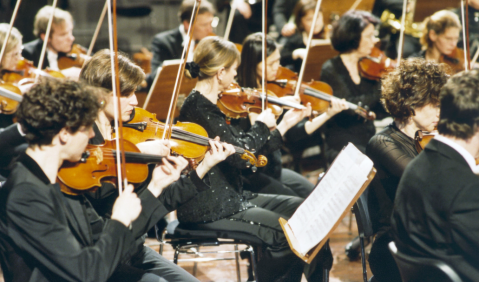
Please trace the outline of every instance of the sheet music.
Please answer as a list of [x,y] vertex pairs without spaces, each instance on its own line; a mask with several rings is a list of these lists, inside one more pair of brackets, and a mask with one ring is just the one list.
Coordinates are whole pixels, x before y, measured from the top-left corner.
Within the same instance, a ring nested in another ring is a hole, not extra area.
[[304,255],[315,246],[328,234],[365,182],[373,166],[373,162],[366,156],[359,151],[353,144],[349,143],[341,152],[335,160],[330,168],[318,185],[309,196],[298,208],[288,222],[299,244],[298,251]]

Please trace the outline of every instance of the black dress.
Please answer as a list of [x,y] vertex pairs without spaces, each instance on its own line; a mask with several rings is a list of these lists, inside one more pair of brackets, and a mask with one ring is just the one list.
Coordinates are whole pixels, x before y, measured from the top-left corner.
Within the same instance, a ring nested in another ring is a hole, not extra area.
[[418,154],[415,148],[414,140],[399,130],[393,122],[383,130],[372,137],[367,146],[366,150],[366,154],[373,160],[377,173],[369,187],[368,202],[368,206],[372,221],[374,230],[377,234],[370,253],[369,262],[371,270],[377,281],[401,281],[400,274],[395,262],[388,249],[388,244],[392,241],[391,232],[391,217],[397,189],[401,177],[406,167],[413,158]]
[[[321,281],[323,267],[330,268],[332,264],[332,256],[329,248],[324,248],[318,257],[309,265],[305,266],[299,258],[292,253],[284,234],[278,222],[279,217],[289,219],[303,199],[298,197],[281,195],[254,194],[243,190],[242,172],[246,167],[246,162],[237,155],[233,155],[211,169],[208,174],[209,178],[210,190],[201,192],[193,199],[178,209],[178,217],[181,222],[193,223],[207,229],[244,232],[259,237],[264,243],[265,253],[258,262],[258,281],[300,281],[303,270],[309,281]],[[197,91],[193,90],[184,103],[181,110],[179,120],[193,122],[203,126],[210,136],[219,136],[222,141],[250,150],[258,151],[267,147],[274,148],[282,142],[281,134],[276,130],[271,132],[264,123],[257,121],[249,130],[245,132],[227,124],[225,117],[218,107]]]
[[[359,85],[353,82],[339,55],[324,63],[322,67],[321,76],[320,80],[329,84],[333,88],[334,97],[343,98],[350,102],[364,106],[368,106],[370,110],[374,111],[379,119],[385,115],[384,109],[380,103],[380,82],[362,78]],[[358,149],[364,153],[369,140],[375,133],[375,127],[373,121],[366,120],[360,117],[352,110],[345,110],[335,116],[327,122],[325,126],[326,142],[327,147],[326,152],[327,159],[331,162],[348,142],[353,143]]]

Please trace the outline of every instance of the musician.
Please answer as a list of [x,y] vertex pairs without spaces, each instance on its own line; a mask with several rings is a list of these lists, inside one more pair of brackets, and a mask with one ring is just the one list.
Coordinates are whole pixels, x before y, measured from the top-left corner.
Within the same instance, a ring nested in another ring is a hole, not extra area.
[[[278,222],[279,217],[289,218],[303,200],[299,197],[278,195],[254,194],[243,189],[242,171],[247,168],[247,163],[238,156],[232,155],[224,162],[217,164],[208,174],[211,187],[210,191],[202,192],[177,210],[179,222],[200,224],[206,228],[217,230],[238,230],[257,237],[263,241],[265,251],[258,261],[258,281],[296,281],[300,279],[303,266],[302,262],[292,252]],[[282,143],[282,135],[293,125],[303,117],[303,111],[297,110],[286,113],[282,122],[277,125],[273,114],[268,109],[262,112],[248,131],[239,130],[227,124],[225,116],[216,105],[218,93],[229,87],[235,76],[237,67],[240,62],[240,55],[234,44],[217,37],[209,37],[202,40],[195,50],[193,63],[188,63],[187,75],[200,78],[196,87],[186,99],[180,113],[179,120],[198,123],[205,128],[209,135],[218,135],[224,141],[243,148],[257,151],[265,147],[276,149]],[[322,270],[331,268],[332,258],[329,249],[323,249],[318,257],[304,269],[308,281],[322,281]]]
[[[363,11],[356,10],[346,12],[333,26],[331,41],[333,48],[338,51],[339,55],[325,62],[322,67],[320,80],[325,82],[331,86],[336,97],[343,98],[350,102],[364,106],[375,112],[378,118],[382,118],[384,110],[379,102],[380,96],[380,85],[378,81],[370,80],[360,76],[358,66],[359,59],[369,55],[376,41],[374,35],[374,29],[378,21],[371,13]],[[360,119],[353,111],[349,110],[338,114],[328,121],[325,129],[327,150],[326,155],[328,160],[332,161],[344,146],[351,142],[364,153],[368,141],[375,133],[375,128],[373,122]]]
[[[38,67],[39,62],[47,30],[49,20],[53,11],[54,11],[53,23],[52,23],[50,36],[48,42],[44,60],[41,69],[44,69],[48,67],[53,70],[59,70],[58,63],[58,58],[64,56],[72,50],[73,43],[75,39],[73,35],[73,18],[69,12],[50,6],[45,6],[36,13],[33,32],[38,39],[25,44],[22,54],[27,60],[33,61],[34,66]],[[73,67],[61,71],[67,78],[78,79],[80,68]]]
[[[190,22],[195,2],[194,0],[183,0],[179,10],[178,15],[181,25],[177,28],[156,34],[152,41],[151,49],[153,56],[151,63],[152,72],[146,81],[150,87],[156,75],[158,67],[162,65],[165,60],[180,59],[185,44],[188,44],[187,34],[190,27]],[[191,54],[187,60],[191,62],[194,48],[197,43],[203,38],[212,34],[212,23],[215,13],[213,5],[206,0],[200,2],[200,4],[192,38],[191,48],[189,54]]]
[[25,151],[26,147],[24,136],[25,134],[22,132],[21,127],[18,123],[9,126],[5,128],[0,128],[0,182],[5,181],[9,173],[9,166],[12,160],[20,153]]
[[[306,53],[306,47],[311,29],[317,2],[314,0],[301,0],[296,5],[293,13],[297,30],[293,35],[285,39],[285,43],[281,51],[281,65],[287,67],[296,72],[300,71],[303,60]],[[325,37],[324,30],[324,24],[322,12],[320,11],[316,20],[313,37],[317,39]]]
[[[126,187],[124,192],[115,203],[110,221],[103,221],[96,213],[83,195],[71,196],[62,193],[57,182],[57,173],[63,161],[78,161],[94,133],[91,126],[100,108],[99,97],[94,93],[100,91],[72,81],[45,80],[31,89],[24,97],[17,111],[17,117],[29,144],[27,151],[19,157],[7,181],[0,191],[0,240],[5,257],[2,266],[7,281],[25,280],[46,281],[72,280],[81,281],[105,281],[111,277],[112,281],[118,281],[113,274],[120,262],[128,256],[134,239],[151,227],[150,221],[159,207],[159,203],[156,198],[166,186],[179,177],[180,171],[171,170],[169,174],[159,167],[148,190],[138,197],[131,186]],[[140,276],[131,274],[128,281],[139,281]],[[125,272],[118,277],[127,277]]]
[[418,130],[430,132],[434,130],[439,120],[439,92],[448,79],[444,65],[417,59],[403,60],[399,67],[388,73],[382,81],[382,101],[386,109],[394,119],[394,122],[372,137],[366,148],[366,154],[374,161],[374,166],[377,170],[376,176],[369,186],[368,201],[368,206],[376,236],[369,257],[369,264],[376,281],[380,282],[384,281],[388,282],[401,281],[401,277],[394,260],[388,248],[388,243],[392,241],[390,220],[399,181],[406,167],[417,154],[414,141],[415,134]]
[[[235,149],[230,145],[224,145],[216,141],[210,143],[212,150],[205,155],[205,159],[200,163],[196,170],[191,171],[187,176],[183,176],[177,181],[165,189],[159,198],[162,216],[157,221],[167,214],[186,202],[202,191],[208,190],[209,186],[202,181],[209,169],[233,153]],[[99,113],[93,125],[95,136],[89,140],[91,144],[102,144],[107,140],[112,140],[112,129],[111,125],[114,118],[114,112],[112,88],[112,78],[110,52],[105,49],[98,52],[86,63],[81,73],[81,79],[91,85],[101,87],[109,92],[104,108]],[[152,273],[169,281],[198,281],[194,277],[181,268],[166,259],[150,248],[144,245],[144,237],[137,238],[134,246],[136,250],[128,265],[142,269],[147,272]],[[136,98],[135,91],[138,85],[143,81],[145,74],[140,68],[124,55],[120,53],[118,57],[120,86],[120,106],[121,110],[119,114],[123,122],[129,121],[135,114],[134,108],[138,103]],[[111,184],[104,182],[98,192],[86,194],[96,211],[102,216],[107,217],[111,215],[113,202],[118,196],[118,190]],[[149,141],[136,144],[142,153],[156,154],[165,156],[169,154],[169,142]],[[148,186],[155,172],[150,165],[150,174],[147,180],[135,190],[141,194]],[[181,163],[187,163],[182,157],[178,157]]]
[[477,281],[479,274],[478,237],[478,223],[479,179],[475,158],[479,157],[479,133],[478,129],[479,111],[479,71],[474,70],[454,75],[440,91],[440,117],[437,127],[439,135],[433,138],[420,154],[407,166],[399,183],[393,211],[392,224],[394,237],[398,250],[413,257],[430,258],[444,262],[453,268],[459,275],[462,281]]
[[[469,30],[469,43],[471,60],[477,51],[479,46],[479,0],[468,0],[468,16],[469,26],[468,24]],[[457,44],[457,48],[464,48],[463,32],[460,32],[459,40]],[[453,10],[453,11],[458,17],[462,24],[462,13],[461,8],[458,8]]]
[[[16,70],[17,62],[22,58],[21,54],[22,50],[22,36],[20,32],[14,27],[13,27],[8,41],[5,50],[3,57],[0,63],[0,80],[3,80],[3,74]],[[0,128],[3,128],[13,124],[13,115],[6,115],[2,113],[0,108]],[[0,26],[0,48],[4,45],[7,32],[9,28],[9,24],[1,23]]]
[[[395,59],[398,57],[398,47],[400,34],[399,30],[394,29],[393,33],[392,28],[387,22],[382,22],[379,27],[379,37],[381,40],[381,45],[384,46],[384,51],[387,57]],[[400,23],[401,21],[404,0],[375,0],[372,10],[372,14],[379,18],[382,18],[383,13],[387,11],[393,14],[397,22]],[[402,58],[407,58],[421,50],[421,45],[418,38],[406,33],[404,34],[403,51]],[[409,13],[414,13],[415,1],[408,1],[406,15]]]
[[[279,149],[272,152],[268,155],[268,166],[256,173],[243,173],[249,176],[244,188],[253,192],[293,195],[305,198],[310,194],[314,187],[310,182],[301,175],[289,169],[282,168],[281,157],[281,153]],[[262,33],[255,33],[247,37],[243,43],[243,48],[241,54],[241,63],[238,69],[237,81],[241,87],[261,88],[262,68],[263,37]],[[345,103],[333,98],[332,107],[328,109],[327,113],[322,114],[311,121],[304,119],[287,131],[285,136],[286,140],[293,138],[297,141],[303,142],[308,136],[313,134],[316,144],[320,141],[316,140],[321,137],[314,134],[316,130],[329,119],[329,118],[347,107]],[[267,81],[273,81],[277,79],[278,70],[280,59],[280,53],[276,43],[270,36],[267,36],[267,56],[266,60],[267,74]],[[247,132],[253,123],[254,124],[257,114],[251,112],[249,116],[250,121],[245,121],[244,119],[232,120],[231,125],[236,126]],[[299,101],[291,96],[281,97],[296,103]],[[295,147],[300,146],[295,141]],[[283,185],[288,189],[284,190]]]
[[297,24],[290,22],[290,18],[294,13],[295,7],[299,1],[297,0],[275,0],[273,6],[272,11],[274,19],[274,24],[277,30],[282,37],[289,37],[295,34],[297,28]]
[[[454,65],[458,65],[461,58],[456,56],[455,53],[461,29],[461,25],[458,16],[449,10],[440,10],[424,20],[424,25],[423,34],[421,38],[422,51],[413,56],[417,57],[421,57],[434,62],[445,62]],[[463,70],[464,66],[457,66]]]

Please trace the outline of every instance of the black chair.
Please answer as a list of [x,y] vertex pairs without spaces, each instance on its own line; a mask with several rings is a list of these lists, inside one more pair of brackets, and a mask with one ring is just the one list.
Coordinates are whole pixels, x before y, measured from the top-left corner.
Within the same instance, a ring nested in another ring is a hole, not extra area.
[[368,188],[366,188],[352,208],[356,218],[358,228],[361,252],[361,256],[363,271],[363,278],[364,282],[367,282],[367,273],[365,253],[365,245],[364,241],[374,235],[371,218],[369,213],[368,206]]
[[397,248],[394,242],[389,242],[389,248],[398,266],[403,281],[412,282],[435,282],[439,281],[444,282],[462,282],[462,281],[458,274],[447,264],[437,259],[413,257],[405,254],[397,250]]
[[[157,238],[160,243],[160,256],[163,252],[163,246],[167,243],[173,246],[175,250],[174,259],[175,265],[180,261],[190,261],[194,262],[193,275],[196,275],[197,262],[219,260],[236,260],[237,278],[238,282],[241,280],[239,262],[239,257],[249,259],[248,276],[248,281],[255,281],[256,273],[256,269],[257,253],[263,243],[259,238],[242,232],[227,231],[223,231],[207,229],[204,225],[198,224],[182,224],[177,220],[170,222],[165,230],[156,229]],[[199,247],[208,246],[217,246],[226,245],[235,245],[235,251],[201,252]],[[205,258],[197,257],[207,253],[235,253],[235,258]],[[179,254],[185,254],[196,255],[196,258],[179,260]],[[238,249],[238,244],[247,246],[242,250]]]

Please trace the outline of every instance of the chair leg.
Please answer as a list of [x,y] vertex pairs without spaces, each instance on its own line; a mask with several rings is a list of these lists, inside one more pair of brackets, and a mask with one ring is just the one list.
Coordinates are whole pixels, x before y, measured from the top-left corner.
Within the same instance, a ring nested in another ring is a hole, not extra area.
[[365,254],[364,237],[362,236],[360,236],[361,255],[362,266],[363,270],[363,278],[364,282],[368,282],[367,280],[367,276],[366,261]]
[[236,266],[237,278],[237,282],[240,282],[241,280],[240,268],[239,259],[238,245],[237,244],[234,246],[235,252],[235,258]]
[[173,262],[175,263],[173,264],[178,264],[178,260],[180,249],[179,251],[180,247],[179,244],[175,249],[174,258]]
[[[161,242],[159,243],[161,243],[159,249],[159,254],[162,255],[163,255],[164,247],[165,237],[167,233],[166,229],[164,230],[163,230],[161,238]],[[155,228],[156,230],[156,226],[155,224]]]
[[255,250],[251,245],[250,247],[250,251],[251,261],[250,263],[251,269],[250,269],[252,273],[249,273],[250,277],[249,276],[248,281],[254,281],[258,282],[257,279],[257,272],[256,259],[256,255]]
[[[196,278],[197,272],[198,264],[195,260],[193,268],[193,276],[195,276]],[[200,247],[200,245],[197,246],[196,255],[194,256],[199,257]]]
[[329,282],[329,269],[323,269],[323,282]]

